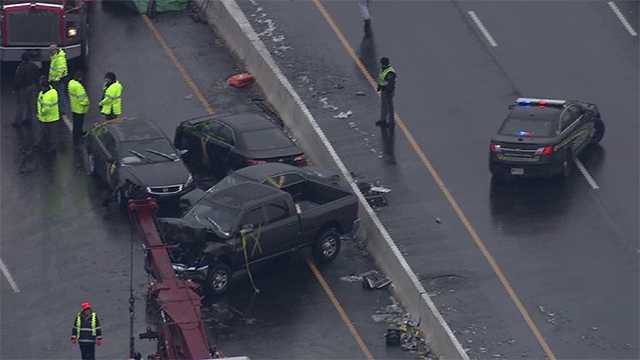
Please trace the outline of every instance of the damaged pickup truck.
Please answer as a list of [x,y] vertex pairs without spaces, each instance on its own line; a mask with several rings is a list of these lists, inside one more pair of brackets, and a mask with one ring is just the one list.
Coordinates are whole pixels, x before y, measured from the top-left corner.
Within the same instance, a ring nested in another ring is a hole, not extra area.
[[[157,218],[158,227],[165,242],[169,245],[174,268],[179,276],[203,283],[205,291],[210,294],[221,294],[228,290],[234,272],[249,268],[254,264],[310,246],[318,263],[328,263],[335,259],[339,252],[343,238],[351,236],[357,223],[358,201],[353,194],[337,185],[314,180],[303,176],[298,182],[265,184],[254,177],[241,177],[245,180],[215,191],[209,191],[189,208],[181,218]],[[271,166],[266,164],[252,167],[258,172],[262,166]]]

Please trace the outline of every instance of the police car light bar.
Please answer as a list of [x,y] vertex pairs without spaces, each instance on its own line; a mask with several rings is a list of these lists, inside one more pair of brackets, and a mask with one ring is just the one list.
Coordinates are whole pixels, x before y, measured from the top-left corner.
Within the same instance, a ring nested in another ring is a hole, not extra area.
[[555,106],[559,107],[563,106],[566,102],[565,100],[547,99],[529,98],[519,98],[514,102],[521,106],[538,106],[542,107],[547,106]]

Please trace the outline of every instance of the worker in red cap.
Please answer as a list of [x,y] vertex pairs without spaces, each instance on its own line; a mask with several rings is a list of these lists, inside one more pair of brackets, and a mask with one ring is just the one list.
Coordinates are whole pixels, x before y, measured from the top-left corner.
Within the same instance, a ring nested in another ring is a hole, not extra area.
[[82,310],[76,316],[72,330],[71,342],[74,344],[79,343],[82,360],[95,360],[95,345],[101,346],[102,342],[102,332],[99,319],[89,302],[84,302],[81,304]]

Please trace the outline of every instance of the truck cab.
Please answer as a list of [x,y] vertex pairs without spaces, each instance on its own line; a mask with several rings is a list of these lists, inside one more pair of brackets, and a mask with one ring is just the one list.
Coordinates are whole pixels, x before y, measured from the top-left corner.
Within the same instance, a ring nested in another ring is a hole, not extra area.
[[0,62],[20,61],[22,54],[26,52],[30,53],[34,61],[47,61],[50,55],[49,46],[55,43],[65,51],[68,59],[78,58],[85,62],[89,52],[88,34],[89,30],[88,14],[94,0],[41,0],[37,1],[17,0],[0,0]]

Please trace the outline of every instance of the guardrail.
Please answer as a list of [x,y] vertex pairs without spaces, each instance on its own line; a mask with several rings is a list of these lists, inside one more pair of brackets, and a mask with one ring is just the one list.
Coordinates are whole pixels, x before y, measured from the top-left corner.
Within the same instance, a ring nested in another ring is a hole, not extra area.
[[226,42],[228,47],[243,61],[247,69],[255,78],[269,102],[277,111],[288,129],[299,140],[299,144],[313,163],[326,168],[340,171],[341,175],[345,178],[360,201],[360,228],[366,237],[368,250],[378,265],[393,282],[393,292],[412,316],[421,318],[420,327],[425,335],[427,341],[441,359],[470,359],[467,355],[408,264],[373,210],[362,195],[346,167],[304,103],[280,69],[263,43],[256,34],[245,15],[234,0],[192,0],[202,9],[204,18]]

